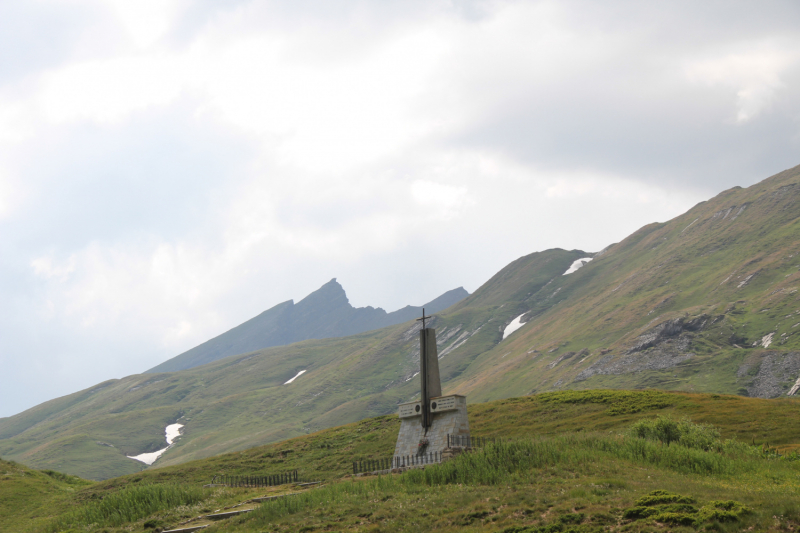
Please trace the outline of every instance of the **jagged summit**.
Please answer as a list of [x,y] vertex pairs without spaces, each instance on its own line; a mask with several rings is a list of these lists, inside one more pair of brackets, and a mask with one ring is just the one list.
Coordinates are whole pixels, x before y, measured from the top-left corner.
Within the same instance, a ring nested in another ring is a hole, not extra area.
[[225,357],[306,340],[347,336],[401,323],[416,317],[424,306],[429,312],[440,312],[470,295],[463,287],[451,290],[420,307],[410,305],[389,314],[381,308],[366,307],[356,308],[351,305],[343,286],[334,278],[295,304],[293,300],[285,301],[232,329],[147,371],[151,373],[184,370],[212,362]]

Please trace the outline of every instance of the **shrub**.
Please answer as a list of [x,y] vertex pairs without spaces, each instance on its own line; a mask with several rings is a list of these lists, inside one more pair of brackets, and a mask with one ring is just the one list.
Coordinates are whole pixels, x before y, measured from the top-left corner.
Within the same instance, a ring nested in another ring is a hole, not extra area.
[[659,416],[654,419],[644,419],[637,422],[630,428],[630,434],[635,437],[664,443],[668,445],[674,443],[690,448],[699,449],[707,451],[723,451],[725,444],[721,439],[719,431],[711,425],[693,423],[687,419],[677,421],[667,416]]

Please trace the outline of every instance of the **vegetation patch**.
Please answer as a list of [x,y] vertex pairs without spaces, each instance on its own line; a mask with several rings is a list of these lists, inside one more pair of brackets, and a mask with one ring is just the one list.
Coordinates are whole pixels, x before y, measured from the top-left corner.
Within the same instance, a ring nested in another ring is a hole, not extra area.
[[149,516],[158,511],[183,506],[191,505],[201,502],[207,495],[206,491],[198,487],[183,485],[164,484],[160,485],[148,484],[144,485],[133,485],[113,493],[104,496],[100,501],[88,503],[80,508],[67,514],[51,523],[48,531],[55,533],[71,527],[95,525],[104,526],[120,526]]
[[706,505],[700,508],[688,504],[695,502],[694,498],[662,490],[656,490],[636,500],[636,506],[623,510],[623,518],[631,521],[650,520],[664,524],[686,526],[697,526],[707,522],[727,522],[736,521],[751,511],[739,502],[730,500],[722,501],[711,501]]
[[536,396],[537,400],[545,403],[578,404],[592,403],[609,405],[606,412],[611,415],[631,414],[651,410],[660,409],[673,406],[675,402],[675,396],[664,392],[651,390],[641,391],[615,390],[570,390],[548,393],[541,393]]

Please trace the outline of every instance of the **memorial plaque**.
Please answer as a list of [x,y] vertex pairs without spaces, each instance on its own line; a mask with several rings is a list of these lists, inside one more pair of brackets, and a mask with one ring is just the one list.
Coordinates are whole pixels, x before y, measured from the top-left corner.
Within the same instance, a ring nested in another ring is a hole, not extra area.
[[412,403],[401,404],[399,407],[399,418],[407,418],[422,415],[421,402],[410,402]]
[[430,403],[430,411],[433,413],[454,410],[458,408],[456,401],[456,396],[449,396],[445,397],[440,397],[432,399]]

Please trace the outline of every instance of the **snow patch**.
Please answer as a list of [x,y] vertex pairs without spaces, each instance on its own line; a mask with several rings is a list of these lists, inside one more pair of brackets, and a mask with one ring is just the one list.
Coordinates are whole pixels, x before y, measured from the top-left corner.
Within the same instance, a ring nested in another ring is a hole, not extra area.
[[681,234],[685,232],[687,230],[699,220],[699,218],[697,218],[693,221],[687,226],[682,230]]
[[767,335],[765,335],[761,340],[761,345],[765,348],[767,348],[772,342],[774,334],[774,332]]
[[412,376],[405,380],[407,382],[414,378],[415,377],[420,373],[418,372],[417,372],[412,375]]
[[521,321],[522,318],[525,313],[523,313],[511,321],[505,328],[503,334],[503,340],[512,333],[519,329],[524,325]]
[[139,461],[148,465],[152,465],[159,457],[171,447],[175,440],[180,434],[180,430],[184,425],[177,423],[166,426],[165,431],[165,438],[168,446],[155,452],[145,453],[135,456],[126,456],[129,458]]
[[567,275],[573,273],[579,269],[594,258],[588,257],[586,258],[581,258],[574,261],[569,268],[563,275]]
[[293,381],[306,372],[306,370],[301,370],[293,377],[284,383],[284,385],[289,384],[291,384]]
[[787,393],[788,396],[793,396],[800,388],[800,376],[796,381],[792,387]]

